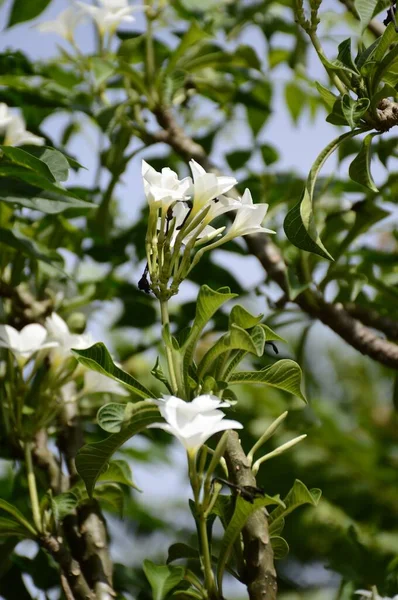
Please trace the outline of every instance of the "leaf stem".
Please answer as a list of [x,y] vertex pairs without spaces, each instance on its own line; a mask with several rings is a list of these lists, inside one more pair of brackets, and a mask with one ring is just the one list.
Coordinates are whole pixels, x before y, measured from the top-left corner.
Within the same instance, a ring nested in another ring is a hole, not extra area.
[[36,528],[39,532],[42,532],[42,527],[40,511],[40,507],[37,489],[32,460],[32,446],[31,442],[25,441],[24,446],[25,460],[27,472],[28,487],[32,510],[33,521]]
[[171,384],[172,389],[174,394],[178,394],[178,386],[175,367],[173,354],[173,350],[170,345],[171,344],[170,333],[170,324],[167,300],[160,300],[161,318],[164,331],[166,332],[165,347]]

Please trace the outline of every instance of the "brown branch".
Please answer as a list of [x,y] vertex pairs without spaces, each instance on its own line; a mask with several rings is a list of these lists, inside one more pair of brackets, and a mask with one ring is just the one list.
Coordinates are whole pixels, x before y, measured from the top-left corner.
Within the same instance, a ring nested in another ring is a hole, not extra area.
[[354,303],[345,303],[344,308],[351,316],[359,320],[365,325],[378,330],[384,333],[389,340],[398,341],[398,321],[385,316],[380,315],[377,311],[367,308],[366,308]]
[[[260,508],[249,517],[243,530],[245,569],[243,576],[244,582],[247,586],[250,600],[275,600],[277,595],[277,580],[273,557],[273,550],[270,542],[266,512]],[[238,434],[234,431],[229,431],[225,456],[231,480],[239,486],[256,486],[256,481],[246,456],[241,446]]]
[[21,328],[29,323],[40,322],[53,311],[53,301],[50,299],[37,300],[23,284],[15,287],[1,280],[0,281],[0,297],[12,300],[12,313],[10,316],[10,324],[17,328]]
[[43,536],[40,541],[42,547],[47,550],[59,565],[66,580],[73,596],[74,600],[96,600],[95,596],[91,590],[81,570],[79,563],[72,557],[63,541],[53,536]]

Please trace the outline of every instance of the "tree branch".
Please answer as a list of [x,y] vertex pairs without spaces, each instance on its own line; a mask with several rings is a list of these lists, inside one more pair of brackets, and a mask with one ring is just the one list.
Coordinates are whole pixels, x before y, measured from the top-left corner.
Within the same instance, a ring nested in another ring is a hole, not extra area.
[[[367,27],[369,31],[375,35],[375,37],[379,37],[383,34],[385,30],[385,26],[376,19],[371,19]],[[359,16],[356,9],[353,0],[340,0],[341,3],[345,5],[349,12],[359,21]]]
[[381,315],[377,311],[366,308],[354,303],[344,303],[344,308],[352,317],[357,319],[367,326],[378,330],[384,333],[389,340],[398,341],[398,321],[392,319]]
[[[272,548],[270,541],[266,514],[263,509],[259,509],[249,517],[243,529],[244,553],[246,571],[244,575],[244,582],[247,586],[250,600],[275,600],[277,595],[277,581]],[[239,486],[256,486],[256,480],[253,474],[248,460],[241,446],[238,434],[234,431],[229,431],[225,456],[231,480]]]

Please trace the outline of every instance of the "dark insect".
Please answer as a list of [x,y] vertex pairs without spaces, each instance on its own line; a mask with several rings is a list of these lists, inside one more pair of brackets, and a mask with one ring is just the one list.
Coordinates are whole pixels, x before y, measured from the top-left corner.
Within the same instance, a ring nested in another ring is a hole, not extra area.
[[145,293],[150,294],[151,290],[149,282],[147,277],[148,271],[148,264],[147,264],[144,270],[144,272],[141,278],[138,283],[138,288],[140,291],[144,291]]
[[265,493],[263,489],[253,486],[248,485],[244,486],[239,485],[218,477],[214,477],[212,481],[213,484],[216,481],[228,486],[229,488],[234,490],[245,500],[253,504],[255,499],[259,497],[264,497]]
[[398,27],[397,23],[396,18],[397,3],[396,0],[392,0],[391,2],[391,6],[388,8],[387,12],[387,16],[383,22],[386,27],[391,22],[395,24],[394,25],[396,32],[398,32]]

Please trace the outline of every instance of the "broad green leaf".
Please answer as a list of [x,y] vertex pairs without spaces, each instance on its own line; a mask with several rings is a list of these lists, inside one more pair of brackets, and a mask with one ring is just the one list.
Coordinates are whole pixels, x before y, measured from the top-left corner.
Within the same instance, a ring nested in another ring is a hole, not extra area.
[[186,57],[190,48],[196,47],[199,43],[210,36],[203,29],[196,21],[192,21],[190,26],[181,39],[180,43],[171,55],[165,71],[166,74],[171,73],[176,67],[180,60],[184,61],[184,57]]
[[317,506],[321,496],[321,490],[314,488],[310,490],[300,480],[296,479],[293,486],[286,496],[283,500],[285,507],[278,507],[272,511],[268,518],[270,525],[270,531],[271,535],[275,531],[281,520],[301,505],[306,504],[310,504],[313,506]]
[[35,18],[41,14],[49,4],[51,0],[13,0],[12,6],[9,19],[7,26],[8,28],[12,26]]
[[300,367],[295,361],[288,359],[282,359],[271,366],[266,367],[259,371],[237,372],[233,373],[229,379],[229,385],[238,384],[265,384],[288,392],[297,396],[305,402],[307,401],[300,388],[302,377],[302,372]]
[[131,403],[107,403],[98,410],[97,417],[97,422],[102,429],[109,433],[118,433],[121,429],[123,425],[129,417],[129,413],[131,413],[131,407],[135,405]]
[[330,61],[326,56],[322,54],[318,54],[321,61],[328,70],[332,70],[338,74],[340,70],[347,74],[357,77],[359,73],[357,68],[352,58],[351,53],[351,39],[349,38],[339,44],[338,49],[338,56],[336,60]]
[[221,337],[206,353],[199,364],[197,374],[200,379],[216,364],[216,359],[222,354],[234,350],[243,350],[260,356],[264,353],[265,333],[258,325],[254,329],[254,340],[250,333],[234,324],[231,324],[229,332]]
[[20,206],[45,213],[46,214],[58,214],[73,209],[78,209],[80,214],[81,211],[91,211],[98,206],[85,201],[69,198],[63,198],[55,200],[50,197],[46,197],[42,195],[29,198],[7,194],[5,190],[4,192],[0,192],[0,202],[4,202],[10,204]]
[[[13,164],[2,164],[0,160],[0,176],[7,178],[4,183],[4,187],[2,193],[6,193],[10,194],[14,191],[18,191],[18,183],[14,180],[21,180],[29,185],[31,193],[27,192],[28,196],[37,194],[39,192],[35,189],[32,190],[31,186],[47,191],[55,195],[54,199],[58,199],[63,196],[80,199],[75,193],[65,188],[56,182],[53,182],[49,180],[41,174],[25,168],[19,165]],[[8,179],[12,178],[10,186]]]
[[186,558],[189,559],[198,559],[200,558],[198,550],[184,543],[174,543],[169,547],[168,552],[167,563],[173,562],[173,561]]
[[[16,164],[24,167],[37,173],[47,179],[48,181],[53,182],[56,180],[47,164],[29,152],[20,148],[10,146],[0,145],[0,151],[11,161]],[[0,165],[3,163],[0,159]]]
[[252,149],[247,150],[236,150],[230,153],[226,154],[225,157],[231,169],[234,171],[244,167],[250,158],[252,153]]
[[288,110],[295,124],[297,122],[305,106],[307,99],[307,95],[299,85],[293,80],[287,82],[285,86],[285,98]]
[[221,288],[216,291],[205,285],[200,288],[197,300],[196,311],[195,316],[190,333],[181,350],[184,356],[184,378],[186,379],[189,367],[192,363],[193,356],[196,345],[205,326],[219,308],[227,301],[236,297],[237,295],[230,292],[230,288]]
[[134,482],[132,476],[131,469],[129,465],[126,461],[122,460],[113,460],[108,464],[108,468],[101,473],[97,481],[99,483],[116,483],[134,488],[138,490],[139,489]]
[[181,582],[184,576],[185,570],[183,567],[179,567],[166,565],[158,565],[147,559],[143,562],[143,569],[152,589],[153,600],[163,600],[169,593],[172,590]]
[[373,180],[370,169],[371,157],[371,146],[374,135],[379,135],[379,133],[369,133],[364,139],[361,148],[359,152],[350,165],[349,170],[349,175],[352,180],[360,184],[374,192],[379,192]]
[[34,527],[30,523],[17,508],[6,501],[0,498],[0,510],[7,512],[10,515],[24,528],[26,529],[27,533],[27,537],[31,537],[31,536],[35,537],[37,533]]
[[92,346],[83,350],[72,349],[73,353],[79,362],[89,369],[96,371],[111,378],[123,384],[129,389],[133,391],[139,396],[143,398],[152,398],[153,394],[132,376],[115,365],[106,347],[103,343],[97,343]]
[[342,111],[349,125],[353,129],[357,126],[360,119],[367,111],[370,105],[370,100],[367,98],[362,98],[359,100],[354,100],[347,94],[345,94],[342,99]]
[[43,262],[51,266],[60,271],[61,269],[56,263],[62,261],[59,255],[53,251],[46,251],[45,249],[39,248],[35,241],[25,236],[15,228],[12,232],[10,229],[0,228],[0,244],[4,244],[30,257]]
[[272,546],[274,558],[276,560],[280,560],[284,558],[288,555],[289,551],[289,546],[285,539],[279,536],[271,536],[270,540]]
[[221,542],[217,570],[217,578],[220,591],[222,591],[222,584],[223,574],[233,546],[248,518],[252,513],[266,506],[277,504],[282,511],[285,505],[278,496],[273,497],[266,495],[263,497],[255,498],[252,503],[245,500],[239,495],[236,498],[235,508],[231,519],[228,524]]
[[260,327],[264,330],[266,337],[266,341],[279,341],[287,344],[286,339],[285,339],[273,331],[270,327],[265,324],[262,323],[258,326]]
[[26,528],[16,521],[8,518],[0,517],[0,538],[5,537],[16,537],[24,539],[29,538],[34,538],[35,536],[29,533]]
[[84,481],[89,495],[92,496],[95,484],[101,474],[104,472],[111,457],[128,439],[145,429],[148,425],[162,421],[158,408],[148,402],[139,402],[134,405],[130,419],[118,433],[113,434],[101,441],[83,446],[76,456],[76,463],[77,471]]
[[90,62],[96,86],[99,87],[110,77],[115,73],[115,65],[111,61],[98,57],[92,57]]
[[383,34],[379,39],[379,43],[376,48],[373,57],[372,57],[375,61],[377,63],[383,59],[385,54],[392,44],[397,41],[397,34],[394,23],[390,22],[386,28]]
[[273,164],[279,160],[279,153],[276,149],[276,148],[268,144],[261,144],[260,149],[261,155],[265,165],[269,166]]
[[398,45],[395,45],[382,60],[372,75],[371,81],[372,85],[372,90],[374,94],[377,90],[378,86],[381,81],[385,80],[389,83],[393,85],[388,76],[392,71],[395,73],[394,66],[396,67],[398,62]]
[[58,523],[75,509],[78,503],[78,499],[76,495],[70,491],[63,493],[58,495],[51,498],[51,506],[55,521]]
[[124,507],[124,493],[120,486],[114,483],[107,483],[97,487],[94,494],[95,498],[101,503],[105,503],[111,510],[116,512],[119,517],[123,517]]
[[357,12],[360,18],[361,24],[361,33],[365,30],[373,16],[374,11],[376,7],[378,0],[354,0],[354,5]]
[[327,108],[332,109],[338,97],[327,88],[320,83],[319,82],[315,82],[315,84],[319,93],[320,93],[321,97],[325,104],[326,104]]
[[70,165],[68,159],[59,151],[53,148],[45,146],[36,146],[34,147],[29,147],[29,153],[34,155],[47,165],[57,183],[67,181],[69,174]]
[[327,159],[338,147],[342,142],[363,132],[365,130],[361,129],[348,132],[343,134],[334,140],[319,154],[312,167],[308,176],[302,198],[287,214],[284,223],[284,229],[288,238],[294,245],[303,250],[309,251],[329,260],[334,260],[322,243],[316,228],[313,210],[313,200],[315,184],[320,171]]
[[235,324],[241,328],[245,329],[249,329],[259,324],[263,317],[263,314],[255,316],[248,312],[245,308],[240,305],[236,305],[232,307],[229,317],[229,328],[233,324]]

